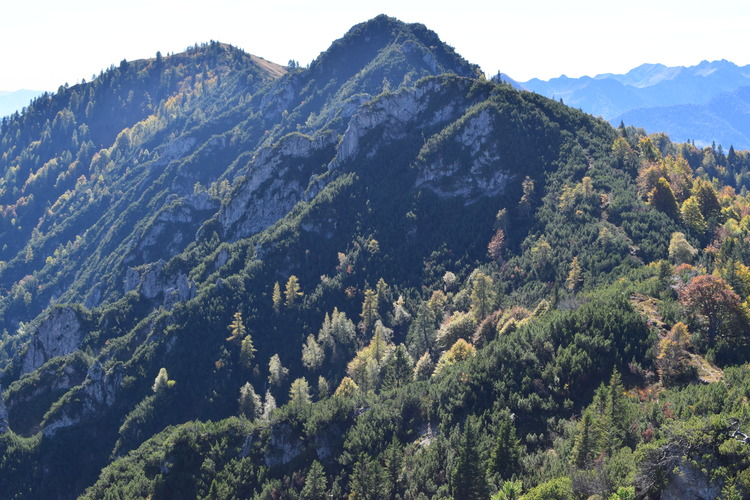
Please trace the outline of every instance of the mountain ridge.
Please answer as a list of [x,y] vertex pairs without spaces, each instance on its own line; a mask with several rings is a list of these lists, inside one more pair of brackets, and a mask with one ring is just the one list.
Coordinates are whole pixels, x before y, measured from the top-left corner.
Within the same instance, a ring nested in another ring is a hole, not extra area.
[[[628,126],[615,129],[604,120],[500,81],[489,81],[424,26],[380,16],[354,27],[308,67],[266,67],[253,56],[217,42],[192,47],[187,53],[113,67],[92,82],[37,99],[24,114],[3,121],[0,130],[0,234],[6,242],[0,250],[0,325],[0,490],[14,498],[486,498],[522,481],[526,499],[619,494],[656,495],[680,482],[676,467],[716,470],[720,461],[725,482],[697,471],[695,481],[742,489],[743,460],[724,459],[733,437],[714,425],[743,403],[750,353],[742,339],[750,328],[740,302],[747,298],[746,198],[736,194],[750,187],[750,153],[682,145]],[[716,289],[733,321],[714,326],[687,292],[699,280]],[[723,385],[699,385],[684,359],[710,358]],[[658,333],[632,304],[636,299],[658,310]],[[655,469],[651,459],[671,452],[668,470]],[[679,447],[702,450],[698,459]]]
[[[622,120],[653,132],[663,131],[678,141],[695,140],[702,145],[709,145],[714,142],[741,148],[750,147],[746,119],[736,116],[736,112],[742,109],[742,103],[738,100],[733,119],[732,111],[719,105],[720,97],[750,85],[750,66],[739,66],[727,60],[705,61],[693,66],[668,67],[662,64],[644,64],[621,75],[606,73],[592,77],[570,78],[564,76],[546,81],[535,79],[520,84],[521,87],[554,98],[563,99],[566,103],[607,119],[615,126]],[[742,122],[740,129],[735,128]]]

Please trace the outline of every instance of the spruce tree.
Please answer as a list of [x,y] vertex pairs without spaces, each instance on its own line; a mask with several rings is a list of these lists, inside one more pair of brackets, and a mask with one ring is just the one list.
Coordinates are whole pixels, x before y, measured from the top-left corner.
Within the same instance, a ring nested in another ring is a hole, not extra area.
[[451,480],[454,500],[474,500],[485,499],[489,497],[489,489],[482,465],[478,450],[478,442],[475,425],[471,418],[466,421],[460,437],[455,465],[451,475]]
[[322,465],[316,459],[312,464],[305,479],[305,485],[301,493],[301,498],[308,500],[322,500],[326,499],[326,479]]
[[510,479],[519,461],[521,452],[520,441],[517,437],[515,427],[510,416],[503,414],[498,424],[497,432],[489,461],[488,470],[491,475],[497,474],[501,479],[505,480]]
[[579,431],[576,438],[572,454],[572,461],[574,466],[579,469],[584,469],[589,465],[596,450],[596,440],[592,414],[590,410],[584,412],[583,417],[579,425]]

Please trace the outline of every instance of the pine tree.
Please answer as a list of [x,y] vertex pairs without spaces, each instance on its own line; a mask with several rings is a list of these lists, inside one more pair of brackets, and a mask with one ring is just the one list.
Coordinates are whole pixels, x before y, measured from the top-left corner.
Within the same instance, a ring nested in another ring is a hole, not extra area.
[[596,433],[594,427],[592,414],[590,410],[586,410],[579,425],[579,430],[577,435],[572,453],[572,461],[574,466],[579,469],[585,469],[590,463],[596,451]]
[[325,352],[321,346],[316,341],[313,334],[308,335],[306,343],[302,346],[302,362],[305,367],[311,370],[317,370],[321,366],[325,359]]
[[316,459],[312,464],[305,479],[305,485],[301,492],[301,498],[307,500],[326,500],[326,479],[322,465]]
[[489,490],[478,450],[479,443],[477,438],[475,425],[472,418],[469,418],[464,425],[456,451],[457,455],[455,465],[451,475],[451,483],[454,500],[472,500],[485,499],[489,497]]
[[378,311],[378,300],[377,293],[371,289],[365,290],[365,295],[360,316],[362,318],[361,327],[362,331],[366,334],[369,333],[379,316]]
[[425,351],[424,353],[417,362],[414,369],[413,378],[416,381],[427,380],[431,377],[434,372],[435,366],[430,356],[429,352]]
[[615,370],[612,375],[610,381],[607,391],[607,397],[603,420],[606,424],[604,435],[605,439],[605,450],[611,457],[612,453],[623,446],[628,428],[628,407],[624,389],[619,372]]
[[576,291],[582,282],[581,267],[578,262],[578,258],[576,255],[571,262],[570,266],[570,270],[565,284],[566,288],[571,292]]
[[239,343],[245,338],[246,334],[246,328],[243,321],[241,312],[238,311],[234,314],[232,323],[227,327],[230,331],[230,336],[226,338],[227,341],[235,343]]
[[402,470],[403,456],[403,447],[397,436],[394,434],[391,442],[384,452],[384,456],[385,476],[387,484],[387,497],[394,498],[398,492],[400,485],[400,479]]
[[273,304],[274,312],[279,315],[281,309],[282,303],[282,298],[280,286],[278,282],[275,282],[273,290],[272,300]]
[[516,430],[511,417],[507,415],[503,415],[500,419],[498,426],[494,444],[492,449],[488,466],[488,472],[492,475],[498,474],[501,479],[506,480],[510,479],[520,459],[521,452],[520,441],[516,435]]
[[673,219],[677,220],[680,214],[676,198],[670,184],[662,177],[660,177],[655,186],[648,195],[648,203],[658,210],[664,213]]
[[350,500],[380,500],[386,497],[387,481],[385,480],[383,468],[378,462],[364,452],[361,453],[352,473],[350,481]]
[[492,312],[494,305],[495,297],[495,293],[493,289],[494,283],[490,277],[478,271],[472,283],[471,302],[471,311],[477,323],[481,322],[484,318]]
[[282,365],[280,358],[278,354],[274,354],[269,361],[269,373],[268,380],[269,384],[278,386],[282,384],[288,374],[289,370]]
[[407,341],[413,354],[428,351],[431,355],[434,348],[434,344],[436,331],[435,324],[435,317],[433,312],[423,301],[419,307],[417,316],[410,326],[407,337]]
[[288,280],[286,284],[285,293],[285,305],[287,308],[291,308],[295,306],[297,302],[297,299],[303,295],[300,287],[298,278],[294,275],[291,275]]
[[240,390],[239,407],[240,414],[252,421],[257,418],[260,417],[263,411],[263,405],[260,396],[256,394],[251,384],[247,381]]
[[405,347],[401,343],[389,358],[384,370],[383,381],[383,389],[392,389],[401,387],[411,380],[413,371],[412,367],[413,363]]
[[298,412],[305,406],[312,402],[309,384],[306,379],[303,377],[294,380],[290,387],[289,398],[289,404]]
[[254,347],[253,341],[251,336],[247,335],[243,340],[242,338],[240,353],[240,363],[244,368],[249,369],[252,367],[252,363],[255,358],[256,349]]

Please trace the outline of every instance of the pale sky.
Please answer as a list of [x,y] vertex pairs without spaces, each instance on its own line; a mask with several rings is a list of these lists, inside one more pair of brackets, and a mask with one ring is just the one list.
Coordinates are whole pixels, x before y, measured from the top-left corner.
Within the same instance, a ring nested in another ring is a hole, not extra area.
[[745,0],[715,0],[711,2],[692,0],[450,0],[383,0],[365,3],[354,0],[138,0],[120,1],[98,0],[0,0],[0,90],[34,89],[53,90],[67,82],[71,85],[120,61],[152,57],[157,53],[181,52],[189,45],[216,39],[283,65],[293,58],[305,66],[354,25],[383,13],[406,22],[422,22],[472,63],[479,64],[489,77],[501,70],[520,82],[535,77],[547,79],[565,74],[571,77],[604,73],[623,73],[645,62],[692,66],[703,60],[726,59],[741,65],[750,64],[750,3]]

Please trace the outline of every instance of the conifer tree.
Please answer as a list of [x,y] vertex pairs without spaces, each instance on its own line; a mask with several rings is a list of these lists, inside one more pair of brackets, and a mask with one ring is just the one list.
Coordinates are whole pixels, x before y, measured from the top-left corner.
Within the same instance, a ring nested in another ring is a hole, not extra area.
[[387,483],[384,477],[384,472],[382,466],[368,455],[365,452],[361,453],[352,473],[350,481],[350,500],[380,500],[386,497],[386,489]]
[[278,282],[275,282],[273,290],[272,300],[273,304],[274,312],[279,315],[281,309],[282,303],[282,298],[280,286]]
[[232,323],[227,327],[230,331],[230,336],[226,338],[227,341],[235,343],[239,343],[245,338],[246,332],[246,328],[243,321],[241,312],[238,311],[234,314]]
[[500,263],[502,260],[502,252],[504,248],[505,242],[505,232],[501,229],[497,229],[495,233],[490,241],[488,245],[488,255],[494,260]]
[[435,369],[435,366],[430,356],[429,352],[425,351],[424,353],[417,362],[414,369],[413,378],[415,381],[428,380],[432,375]]
[[721,207],[716,190],[712,184],[707,180],[698,178],[693,185],[692,193],[697,202],[701,212],[705,220],[708,221],[713,218],[718,217],[721,211]]
[[312,464],[305,479],[305,485],[301,492],[301,498],[307,500],[326,500],[326,479],[322,465],[316,459]]
[[594,427],[592,414],[590,410],[586,410],[579,425],[579,430],[575,442],[572,454],[572,461],[574,466],[579,469],[585,469],[590,463],[597,449],[596,438],[596,433]]
[[381,276],[376,285],[377,301],[379,306],[385,303],[389,300],[387,299],[388,293],[388,285]]
[[272,412],[277,408],[276,401],[271,393],[269,388],[265,394],[263,409],[263,412],[261,416],[262,420],[268,421]]
[[490,456],[488,467],[488,472],[492,475],[497,474],[501,479],[506,480],[510,479],[520,459],[521,450],[520,445],[520,441],[516,435],[516,429],[510,416],[503,415],[499,421],[494,443]]
[[427,351],[431,354],[434,348],[434,344],[436,331],[435,326],[435,317],[433,311],[423,302],[421,302],[416,317],[410,326],[407,337],[407,341],[413,354],[418,355],[418,353]]
[[571,262],[570,267],[569,273],[565,283],[566,288],[571,292],[573,292],[577,290],[582,280],[581,267],[578,261],[578,257],[576,255]]
[[285,293],[285,305],[287,308],[291,308],[295,306],[297,302],[297,299],[303,295],[300,287],[298,278],[294,275],[291,275],[288,280],[286,284]]
[[318,399],[323,399],[329,396],[330,391],[330,387],[328,382],[325,377],[321,375],[318,379]]
[[383,389],[392,389],[401,387],[411,380],[413,371],[412,366],[412,361],[405,347],[401,343],[389,358],[384,369],[383,382]]
[[310,334],[302,348],[302,362],[305,367],[311,370],[317,370],[321,366],[325,359],[325,352],[315,339],[314,335]]
[[362,312],[360,315],[362,321],[360,325],[362,330],[365,334],[369,333],[379,316],[378,311],[378,300],[377,293],[371,289],[365,290],[365,295],[362,307]]
[[662,177],[660,177],[655,186],[648,195],[648,203],[658,210],[666,214],[673,219],[677,220],[680,214],[678,205],[673,190],[667,181]]
[[268,380],[269,384],[278,386],[282,384],[288,374],[289,370],[282,365],[280,358],[278,354],[274,354],[269,361],[269,373]]
[[477,323],[482,321],[488,315],[492,312],[494,305],[495,297],[495,293],[493,289],[494,284],[491,278],[478,271],[472,283],[471,302],[471,311]]
[[251,336],[247,335],[243,340],[242,338],[240,353],[240,362],[242,366],[248,369],[252,368],[252,363],[255,358],[256,349],[254,348],[254,344]]
[[623,446],[628,428],[628,424],[629,418],[628,414],[627,399],[619,372],[615,370],[611,376],[609,385],[606,394],[607,398],[606,400],[603,418],[601,419],[604,429],[603,436],[605,440],[605,451],[611,456],[615,451]]
[[456,461],[451,476],[451,483],[454,500],[470,500],[485,499],[489,497],[489,490],[478,450],[479,441],[476,435],[476,429],[472,418],[469,418],[464,425],[456,452]]
[[352,397],[359,393],[359,386],[348,376],[343,378],[339,386],[335,391],[334,396],[339,396],[343,397],[348,398]]
[[240,414],[251,420],[253,420],[261,416],[263,409],[263,405],[260,396],[256,394],[251,384],[247,381],[240,390],[239,405]]
[[301,409],[312,401],[311,397],[309,384],[306,379],[303,377],[293,381],[290,388],[289,397],[289,403],[298,413]]
[[384,469],[387,486],[387,497],[391,498],[395,498],[400,486],[400,478],[402,469],[403,457],[403,447],[397,436],[394,434],[391,442],[384,452]]

